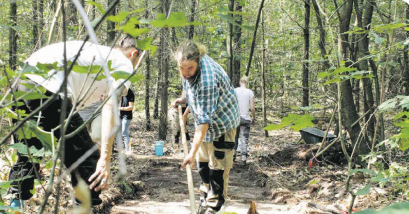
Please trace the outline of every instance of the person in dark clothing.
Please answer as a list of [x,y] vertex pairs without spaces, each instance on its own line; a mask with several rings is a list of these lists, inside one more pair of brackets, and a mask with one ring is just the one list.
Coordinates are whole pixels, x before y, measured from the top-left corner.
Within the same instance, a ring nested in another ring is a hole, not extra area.
[[129,130],[130,124],[132,120],[132,113],[134,106],[134,100],[135,96],[133,91],[129,88],[128,91],[127,95],[122,97],[121,100],[120,114],[122,129],[122,136],[124,143],[125,148],[125,152],[129,153],[130,151],[130,144],[129,146],[130,139]]

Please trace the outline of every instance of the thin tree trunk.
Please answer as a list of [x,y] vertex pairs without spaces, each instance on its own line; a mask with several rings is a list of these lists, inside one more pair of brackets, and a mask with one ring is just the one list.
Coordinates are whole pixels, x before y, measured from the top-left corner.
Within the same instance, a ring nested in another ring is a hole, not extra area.
[[[233,72],[234,71],[233,64],[233,57],[234,59],[233,52],[233,24],[230,23],[228,24],[229,28],[229,37],[227,40],[227,50],[229,57],[228,74],[230,78],[231,82],[233,82],[234,75]],[[229,11],[233,12],[234,10],[234,0],[230,0],[229,3]],[[231,15],[232,19],[234,19],[234,17],[233,13],[229,14]]]
[[248,63],[246,72],[246,76],[249,76],[250,69],[252,58],[254,51],[256,39],[258,26],[259,25],[261,12],[264,5],[264,1],[266,0],[262,0],[260,4],[260,5],[259,9],[255,26],[255,30],[254,31],[252,44],[250,52],[249,61]]
[[42,47],[44,35],[46,31],[45,32],[44,25],[44,2],[43,0],[39,0],[39,29],[41,29],[41,32],[39,36],[38,48],[40,48]]
[[17,25],[17,5],[16,1],[10,1],[10,14],[9,18],[10,22],[9,35],[9,65],[12,70],[16,70],[17,66],[17,39],[18,37],[15,28]]
[[326,48],[326,42],[325,37],[326,33],[324,27],[324,26],[316,0],[312,0],[313,5],[316,16],[318,28],[319,30],[319,42],[318,44],[321,52],[321,58],[324,59],[323,65],[324,65],[323,71],[327,71],[330,66],[328,60],[328,58]]
[[303,29],[304,33],[304,52],[303,73],[303,80],[302,78],[303,93],[302,106],[309,106],[309,62],[310,34],[309,32],[310,28],[310,0],[304,0],[304,7],[305,11],[304,16],[304,24],[305,24]]
[[150,87],[149,89],[150,81],[150,60],[149,55],[148,53],[145,59],[146,64],[145,83],[145,108],[146,126],[146,130],[149,131],[151,130],[150,110]]
[[[161,101],[160,122],[158,132],[158,138],[161,140],[166,140],[167,128],[168,101],[168,87],[169,65],[169,58],[168,43],[166,43],[169,37],[169,28],[164,28],[161,32],[161,46],[162,62],[158,62],[163,64],[162,65],[162,69],[161,73],[163,73],[162,79],[161,96]],[[163,2],[162,0],[162,7],[163,13],[167,13],[169,6],[169,2],[168,0],[164,0]]]
[[[370,112],[365,117],[366,121],[370,120],[370,116],[374,111],[374,101],[372,85],[372,80],[365,78],[363,80],[364,102],[364,106],[363,113]],[[370,28],[370,25],[372,21],[373,9],[373,5],[371,1],[372,0],[368,0],[364,6],[363,17],[357,5],[355,7],[357,12],[358,20],[358,27],[359,27],[369,32]],[[361,59],[358,65],[360,70],[369,71],[369,67],[368,60],[362,59],[366,56],[370,55],[369,50],[369,41],[368,34],[364,34],[359,38],[358,47],[359,51],[357,56]],[[370,137],[374,137],[375,120],[371,119],[368,123],[367,130]],[[357,0],[355,3],[357,4]]]
[[[161,54],[162,48],[159,49],[158,52],[158,61],[157,66],[158,64],[158,70],[156,79],[155,94],[155,99],[154,106],[153,117],[154,119],[158,119],[159,117],[159,97],[160,91],[159,87],[161,78],[162,62],[162,52]],[[160,48],[161,47],[162,47],[162,44],[160,44]]]
[[[409,54],[408,56],[409,49],[409,45],[405,45],[404,50],[403,48],[404,61],[403,84],[404,89],[403,91],[406,96],[408,96],[409,94]],[[407,4],[406,9],[406,22],[405,22],[408,26],[409,22],[409,4]],[[406,31],[406,40],[409,39],[409,31]]]
[[[196,0],[191,0],[192,4],[191,9],[191,16],[189,18],[189,22],[194,22],[195,19],[194,14],[196,10]],[[194,25],[190,25],[189,28],[188,39],[191,40],[193,39],[194,35]]]
[[[146,69],[145,78],[145,110],[146,126],[146,130],[149,131],[150,131],[152,127],[151,128],[150,109],[150,57],[148,53],[145,58]],[[145,8],[149,8],[149,0],[145,0]],[[145,18],[148,19],[149,17],[149,10],[146,10],[145,13]]]
[[[238,14],[236,15],[235,16],[235,22],[240,26],[235,26],[234,39],[235,53],[236,53],[232,60],[234,61],[233,66],[234,70],[233,71],[233,86],[235,87],[239,87],[239,84],[241,72],[241,61],[238,55],[241,51],[241,42],[242,30],[241,26],[243,21],[242,15]],[[236,6],[235,11],[239,12],[243,12],[243,8],[240,4],[240,1],[235,3]]]
[[[261,23],[262,31],[262,41],[263,39],[262,46],[262,82],[261,80],[262,102],[263,120],[263,127],[266,127],[267,125],[266,106],[266,99],[265,74],[266,55],[265,38],[264,19],[264,15],[262,10],[262,19]],[[265,129],[264,134],[265,138],[269,137],[268,136],[268,131],[266,130]]]
[[[94,5],[92,5],[91,8],[91,20],[95,20],[96,16],[96,9]],[[91,0],[94,2],[95,2],[95,0]]]
[[[347,130],[351,138],[353,145],[359,142],[359,134],[361,130],[360,124],[356,122],[356,125],[352,126],[359,118],[355,107],[352,90],[351,83],[349,80],[340,82],[341,96],[341,107],[342,119],[343,123]],[[343,5],[342,10],[340,17],[340,23],[339,44],[341,56],[343,61],[347,61],[349,55],[348,40],[349,42],[348,34],[344,34],[349,30],[353,6],[353,0],[346,0],[346,3]],[[360,143],[360,145],[357,149],[357,154],[366,154],[369,150],[365,143]],[[347,62],[345,66],[349,66],[351,64]],[[358,157],[358,155],[353,154],[352,157]],[[359,158],[356,160],[359,161]]]
[[[107,21],[107,44],[110,45],[114,42],[115,38],[115,23],[110,21]],[[115,7],[109,15],[111,15],[115,16],[116,14],[116,10]],[[110,3],[116,1],[114,0],[108,0],[108,5],[112,4]]]
[[34,50],[37,50],[37,46],[36,46],[38,39],[38,4],[37,0],[32,0],[32,14],[33,12],[32,20],[33,24],[32,22],[33,29],[32,27],[32,43],[34,47]]

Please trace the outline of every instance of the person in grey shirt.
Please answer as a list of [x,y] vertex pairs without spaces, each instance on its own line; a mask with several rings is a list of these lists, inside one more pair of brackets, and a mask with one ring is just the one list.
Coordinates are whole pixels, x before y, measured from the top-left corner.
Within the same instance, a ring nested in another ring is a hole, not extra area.
[[[254,95],[253,91],[247,88],[248,80],[247,76],[243,76],[240,80],[240,87],[235,88],[236,95],[238,99],[239,108],[240,112],[240,124],[237,130],[236,135],[235,158],[237,151],[241,151],[242,162],[245,166],[247,159],[247,155],[248,151],[247,146],[249,138],[250,129],[251,125],[254,125],[255,121],[255,114]],[[252,117],[250,117],[249,108],[251,111]]]

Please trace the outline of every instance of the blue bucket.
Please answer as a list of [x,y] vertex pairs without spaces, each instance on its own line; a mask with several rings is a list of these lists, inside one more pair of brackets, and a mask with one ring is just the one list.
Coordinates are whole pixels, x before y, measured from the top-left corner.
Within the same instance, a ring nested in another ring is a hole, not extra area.
[[155,149],[155,155],[158,156],[163,156],[163,147],[164,141],[155,141],[154,147]]

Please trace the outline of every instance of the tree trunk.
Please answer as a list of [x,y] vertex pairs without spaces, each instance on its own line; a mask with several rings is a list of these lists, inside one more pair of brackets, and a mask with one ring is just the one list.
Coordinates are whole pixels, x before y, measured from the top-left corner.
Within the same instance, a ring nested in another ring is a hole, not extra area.
[[[239,84],[241,72],[240,70],[241,68],[241,60],[239,56],[241,51],[241,44],[242,28],[239,26],[235,26],[234,39],[235,53],[236,53],[232,60],[234,60],[233,65],[234,70],[233,71],[233,87],[237,87],[241,86]],[[238,14],[236,15],[235,16],[235,21],[238,25],[242,25],[243,20],[242,15]],[[240,4],[240,2],[235,2],[236,6],[235,11],[239,12],[243,12],[243,8]]]
[[310,32],[309,34],[310,26],[310,0],[304,0],[304,7],[305,11],[304,16],[304,27],[303,31],[304,39],[304,52],[303,73],[303,80],[302,78],[303,93],[302,106],[309,106],[309,60]]
[[[409,58],[408,54],[409,50],[409,45],[405,45],[405,46],[403,50],[404,59],[404,63],[403,84],[404,89],[403,91],[406,96],[408,96],[409,94]],[[409,24],[409,4],[407,4],[406,7],[406,24]],[[409,39],[409,31],[407,31],[406,34],[406,40]]]
[[16,1],[10,1],[10,14],[9,18],[10,22],[9,35],[9,65],[12,70],[16,70],[17,66],[17,38],[18,38],[15,28],[16,30],[17,22],[17,5]]
[[259,9],[255,26],[255,28],[253,36],[252,44],[250,52],[249,61],[247,67],[247,69],[245,75],[248,76],[249,76],[250,69],[252,58],[254,51],[256,39],[258,26],[259,25],[261,12],[264,5],[264,1],[266,0],[262,0],[260,4],[260,5]]
[[32,8],[33,12],[32,21],[32,27],[33,25],[32,32],[32,43],[34,47],[34,51],[37,50],[38,32],[38,4],[37,0],[32,0]]
[[326,48],[326,42],[325,37],[326,33],[324,27],[324,26],[320,13],[318,5],[316,1],[317,0],[312,0],[313,5],[316,16],[318,28],[319,30],[319,41],[318,45],[320,49],[321,53],[321,58],[324,59],[323,66],[323,71],[327,71],[329,69],[330,65],[329,65],[327,53]]
[[[150,57],[148,53],[145,58],[146,69],[145,78],[145,110],[146,126],[146,130],[149,131],[150,131],[152,127],[151,128],[150,109]],[[149,0],[145,0],[145,8],[149,8]],[[149,10],[146,10],[145,13],[145,18],[148,19],[149,17]]]
[[[115,39],[115,23],[110,21],[107,21],[107,43],[108,45],[112,45],[112,41],[113,43]],[[111,15],[115,16],[116,14],[116,8],[114,8],[110,14],[107,15]],[[116,0],[108,0],[108,5],[109,5]]]
[[38,48],[41,48],[43,43],[43,37],[44,39],[43,35],[44,35],[46,31],[44,29],[44,2],[43,0],[39,0],[39,29],[41,29],[41,32],[39,36]]
[[[228,24],[229,28],[229,37],[227,40],[227,51],[229,56],[228,75],[230,78],[231,82],[233,82],[234,75],[233,72],[234,71],[233,62],[234,55],[233,54],[233,24],[230,23]],[[230,0],[229,3],[229,11],[233,12],[234,10],[234,0]],[[230,15],[233,20],[234,18],[234,16],[232,12]]]
[[[189,18],[189,22],[194,22],[195,18],[194,14],[196,9],[196,0],[192,0],[191,3],[192,1],[191,12],[191,16]],[[188,35],[188,39],[191,40],[193,39],[194,35],[194,25],[190,25],[189,28],[188,33],[189,31]]]
[[162,53],[161,55],[162,48],[162,44],[160,44],[160,48],[158,51],[158,61],[157,66],[158,64],[158,70],[156,79],[155,94],[155,99],[154,106],[153,117],[154,119],[158,119],[159,117],[159,97],[160,91],[159,87],[161,78],[162,64]]
[[150,80],[150,60],[149,55],[148,53],[145,59],[146,64],[145,83],[145,108],[146,126],[146,130],[149,131],[151,130],[150,110],[150,90],[149,86]]
[[[262,102],[263,120],[263,127],[266,127],[267,125],[266,106],[266,99],[265,74],[266,55],[265,38],[264,19],[264,15],[262,10],[262,19],[261,23],[262,31],[262,41],[263,39],[262,48],[262,82],[261,80]],[[264,134],[265,138],[269,137],[268,136],[268,131],[266,130],[265,129]]]
[[[163,28],[161,32],[161,47],[162,61],[158,63],[162,63],[161,72],[162,74],[161,101],[160,122],[158,132],[158,138],[161,140],[166,140],[167,128],[168,101],[168,92],[169,60],[169,53],[168,49],[169,43],[165,41],[167,41],[169,37],[169,28]],[[164,14],[168,13],[169,4],[169,0],[163,0],[162,3],[162,11]]]
[[[374,111],[374,99],[372,85],[372,79],[363,78],[364,104],[364,113],[369,112],[365,117],[366,121],[368,122],[367,131],[370,137],[374,137],[375,120],[373,116],[369,123],[370,116]],[[368,0],[364,6],[363,15],[359,10],[357,4],[355,8],[357,9],[358,23],[358,27],[359,27],[369,32],[370,28],[370,25],[372,21],[373,9],[374,9],[371,0]],[[366,56],[370,55],[369,50],[369,41],[368,34],[364,34],[359,38],[358,47],[359,51],[358,58],[363,59],[359,63],[359,69],[357,70],[369,71],[369,64],[368,60],[362,58]]]
[[[349,80],[340,83],[341,93],[341,107],[342,119],[343,123],[347,130],[350,136],[353,145],[359,142],[359,135],[361,128],[359,123],[353,126],[352,125],[359,118],[355,107],[352,90],[351,83]],[[345,61],[349,58],[349,53],[348,40],[349,42],[348,34],[344,34],[349,30],[351,17],[353,6],[353,0],[346,0],[346,3],[342,6],[341,10],[340,21],[339,46],[341,55],[341,60]],[[357,155],[353,154],[353,157],[357,158],[359,154],[366,154],[369,150],[366,143],[360,143],[357,149]],[[347,62],[344,66],[348,66],[351,64]]]

